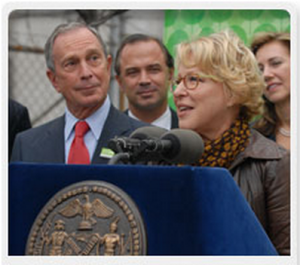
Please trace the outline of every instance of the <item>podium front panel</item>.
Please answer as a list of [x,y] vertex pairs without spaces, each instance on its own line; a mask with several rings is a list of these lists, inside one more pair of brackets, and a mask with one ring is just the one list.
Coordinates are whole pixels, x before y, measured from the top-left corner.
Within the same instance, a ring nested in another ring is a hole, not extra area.
[[78,182],[90,180],[100,180],[116,185],[130,196],[139,208],[144,221],[147,235],[148,255],[277,255],[274,247],[228,171],[224,169],[216,168],[157,166],[91,165],[87,166],[79,165],[29,164],[15,163],[10,165],[9,172],[9,255],[24,255],[28,236],[35,219],[43,207],[57,192],[70,185]]

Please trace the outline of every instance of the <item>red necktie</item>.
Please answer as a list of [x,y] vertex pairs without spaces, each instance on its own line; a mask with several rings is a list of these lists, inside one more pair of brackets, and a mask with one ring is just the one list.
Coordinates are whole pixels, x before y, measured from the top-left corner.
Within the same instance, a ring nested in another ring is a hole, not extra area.
[[68,164],[90,164],[89,152],[84,142],[84,136],[89,129],[89,125],[84,121],[80,121],[76,123],[75,130],[75,136],[70,149],[69,154],[68,160]]

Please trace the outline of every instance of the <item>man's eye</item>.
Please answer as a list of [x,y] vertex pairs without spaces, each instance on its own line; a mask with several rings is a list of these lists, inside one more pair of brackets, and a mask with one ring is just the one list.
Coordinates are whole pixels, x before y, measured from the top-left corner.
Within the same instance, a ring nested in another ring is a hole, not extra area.
[[160,72],[160,68],[152,68],[151,67],[150,72],[155,73],[156,73]]
[[70,68],[74,67],[75,63],[74,61],[67,61],[64,65],[64,67],[68,69],[69,68]]
[[100,57],[98,55],[94,55],[89,58],[93,61],[94,61],[98,60]]
[[135,70],[129,70],[131,71],[127,71],[126,74],[128,76],[132,76],[137,74],[139,72]]
[[101,62],[101,57],[98,55],[92,55],[91,57],[90,55],[89,61],[94,65],[99,65]]

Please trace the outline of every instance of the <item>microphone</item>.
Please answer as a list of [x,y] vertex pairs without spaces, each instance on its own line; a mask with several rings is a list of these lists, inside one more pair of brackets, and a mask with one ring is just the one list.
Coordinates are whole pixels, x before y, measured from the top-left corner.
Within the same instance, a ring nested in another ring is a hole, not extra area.
[[200,135],[192,130],[182,129],[174,129],[169,131],[162,135],[161,142],[163,146],[161,154],[164,160],[171,163],[190,164],[195,164],[199,163],[199,161],[204,151],[204,143]]
[[204,150],[204,144],[200,135],[193,131],[182,129],[174,129],[170,131],[160,128],[152,126],[147,127],[142,127],[133,132],[129,137],[117,137],[109,141],[109,147],[117,153],[126,153],[126,159],[133,163],[145,161],[164,161],[170,163],[193,164],[198,163],[201,156]]
[[162,135],[168,131],[168,130],[165,129],[160,127],[152,126],[144,126],[146,127],[141,127],[137,129],[133,132],[131,134],[129,137],[135,139],[143,140],[146,139],[159,139]]
[[150,139],[158,139],[168,130],[159,127],[151,126],[144,126],[146,127],[141,127],[137,129],[133,132],[131,134],[129,137],[116,137],[110,140],[108,144],[108,147],[114,151],[115,153],[136,151],[136,149],[140,148],[142,143],[141,140]]
[[130,138],[134,139],[145,140],[149,140],[145,141],[141,142],[141,149],[145,149],[146,148],[141,155],[142,158],[139,159],[143,161],[143,162],[147,161],[151,161],[156,162],[163,161],[163,159],[159,153],[158,152],[154,152],[155,147],[153,145],[154,143],[148,141],[151,140],[158,140],[162,135],[168,131],[169,130],[160,127],[152,126],[144,126],[146,127],[141,127],[135,130],[130,136]]
[[[160,153],[153,152],[153,144],[148,143],[149,140],[158,140],[162,134],[168,131],[166,129],[154,126],[144,126],[146,127],[141,127],[137,129],[128,137],[116,137],[110,140],[108,144],[108,147],[118,154],[122,153],[126,153],[129,155],[119,155],[123,160],[126,159],[132,163],[150,161],[161,161],[162,159],[159,154]],[[110,163],[115,163],[114,161]]]

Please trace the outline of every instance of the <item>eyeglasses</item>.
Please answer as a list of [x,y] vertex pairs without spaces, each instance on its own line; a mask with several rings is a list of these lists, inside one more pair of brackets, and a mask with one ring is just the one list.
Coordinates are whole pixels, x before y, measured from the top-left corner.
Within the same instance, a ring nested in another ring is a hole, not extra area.
[[175,92],[176,89],[179,84],[183,81],[185,88],[189,90],[194,90],[199,84],[199,82],[204,82],[205,78],[207,78],[217,81],[217,79],[215,76],[195,73],[190,73],[192,74],[187,74],[187,75],[181,78],[176,78],[178,79],[173,80],[171,88],[172,92]]

